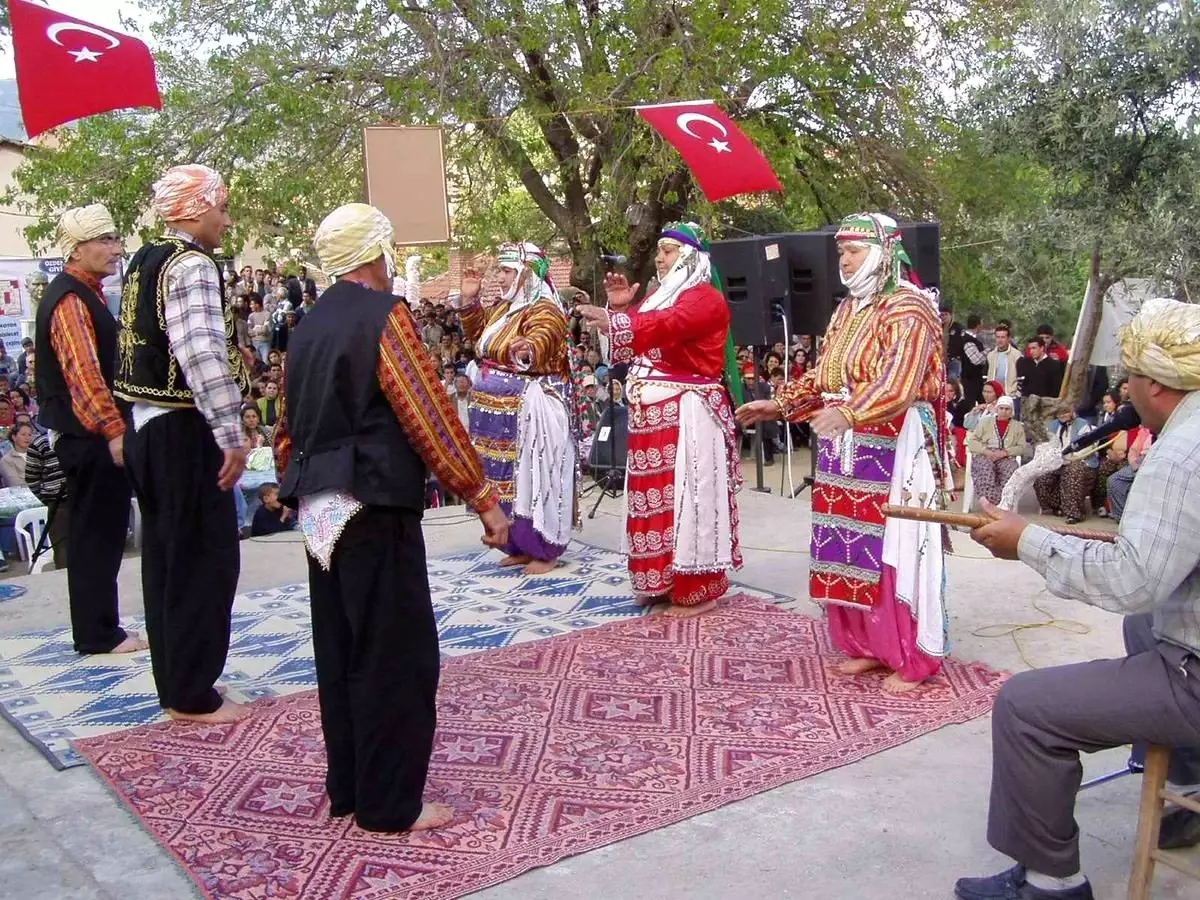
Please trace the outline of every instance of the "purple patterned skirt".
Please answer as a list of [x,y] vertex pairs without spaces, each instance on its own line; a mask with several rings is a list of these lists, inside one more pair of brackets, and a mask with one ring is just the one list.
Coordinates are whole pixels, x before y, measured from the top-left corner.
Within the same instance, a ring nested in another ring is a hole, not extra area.
[[555,560],[565,551],[566,545],[551,544],[534,529],[532,519],[513,515],[515,469],[519,454],[518,450],[519,416],[522,396],[531,379],[489,367],[471,392],[469,412],[470,434],[473,444],[483,463],[485,477],[497,487],[502,508],[512,521],[509,545],[504,549],[511,555],[527,556],[539,560]]

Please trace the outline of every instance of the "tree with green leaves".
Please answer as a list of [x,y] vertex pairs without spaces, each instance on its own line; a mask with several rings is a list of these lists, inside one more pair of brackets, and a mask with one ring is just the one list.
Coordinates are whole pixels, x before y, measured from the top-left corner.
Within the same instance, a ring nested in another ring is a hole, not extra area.
[[990,82],[979,98],[979,124],[993,158],[1014,154],[1044,182],[1045,200],[1031,208],[998,210],[995,220],[1005,238],[993,257],[1010,290],[1028,304],[1067,305],[1087,287],[1080,338],[1065,395],[1075,402],[1081,397],[1104,294],[1115,281],[1128,276],[1153,278],[1164,292],[1200,300],[1200,188],[1195,173],[1200,170],[1200,27],[1191,0],[1045,0],[1005,53],[994,56]]
[[[142,0],[155,19],[165,106],[161,115],[121,114],[93,118],[60,133],[60,148],[35,152],[18,177],[43,217],[33,237],[47,237],[54,213],[85,198],[106,201],[122,227],[137,223],[153,176],[169,164],[199,160],[230,174],[233,210],[244,231],[280,249],[306,246],[314,226],[330,208],[362,194],[361,128],[381,124],[444,124],[450,135],[449,169],[457,235],[476,248],[522,233],[555,245],[574,259],[573,282],[591,285],[602,248],[627,252],[637,273],[647,273],[661,225],[685,214],[703,222],[713,234],[766,224],[797,229],[820,225],[860,207],[886,208],[911,217],[936,213],[938,195],[927,160],[936,155],[945,127],[939,86],[968,72],[985,41],[1003,28],[1009,4],[998,0],[964,6],[952,0],[841,0],[816,6],[781,0],[696,0],[690,3],[517,0],[207,0]],[[698,97],[716,99],[764,150],[786,187],[782,197],[744,198],[713,207],[702,200],[677,156],[627,106]]]

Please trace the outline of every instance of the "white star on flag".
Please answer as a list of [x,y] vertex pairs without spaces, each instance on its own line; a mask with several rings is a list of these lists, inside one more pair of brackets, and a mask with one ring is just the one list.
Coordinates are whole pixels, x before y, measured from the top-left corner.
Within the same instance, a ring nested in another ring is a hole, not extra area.
[[104,54],[92,51],[88,47],[84,47],[78,50],[68,50],[68,54],[74,57],[76,63],[87,61],[90,62],[96,62]]
[[719,153],[728,153],[732,152],[729,143],[715,138],[714,138],[709,142],[709,146]]

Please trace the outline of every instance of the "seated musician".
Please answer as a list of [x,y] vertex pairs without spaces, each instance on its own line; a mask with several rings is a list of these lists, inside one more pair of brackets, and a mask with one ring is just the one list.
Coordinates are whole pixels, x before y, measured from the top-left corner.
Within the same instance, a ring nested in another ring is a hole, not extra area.
[[971,534],[998,558],[1019,559],[1043,575],[1051,593],[1126,615],[1124,629],[1127,657],[1023,672],[1010,679],[1001,690],[993,711],[993,774],[987,836],[991,846],[1016,860],[1016,866],[991,877],[959,879],[955,895],[962,900],[1092,900],[1093,892],[1081,869],[1074,805],[1082,774],[1079,754],[1143,742],[1174,747],[1170,777],[1175,783],[1200,783],[1200,306],[1163,299],[1148,301],[1122,335],[1122,358],[1130,373],[1130,397],[1145,426],[1160,436],[1143,462],[1113,544],[1060,535],[985,504],[992,521]]

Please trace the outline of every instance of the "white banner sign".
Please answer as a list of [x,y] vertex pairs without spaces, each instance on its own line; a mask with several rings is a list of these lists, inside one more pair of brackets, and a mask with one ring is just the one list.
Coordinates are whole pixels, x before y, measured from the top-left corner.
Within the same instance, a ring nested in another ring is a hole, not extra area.
[[[63,270],[63,258],[0,258],[0,336],[10,356],[21,353],[20,341],[24,335],[21,326],[22,319],[26,322],[26,333],[32,337],[35,312],[30,292],[30,275],[40,272],[50,281]],[[104,300],[115,317],[119,310],[122,275],[119,273],[103,281]]]

